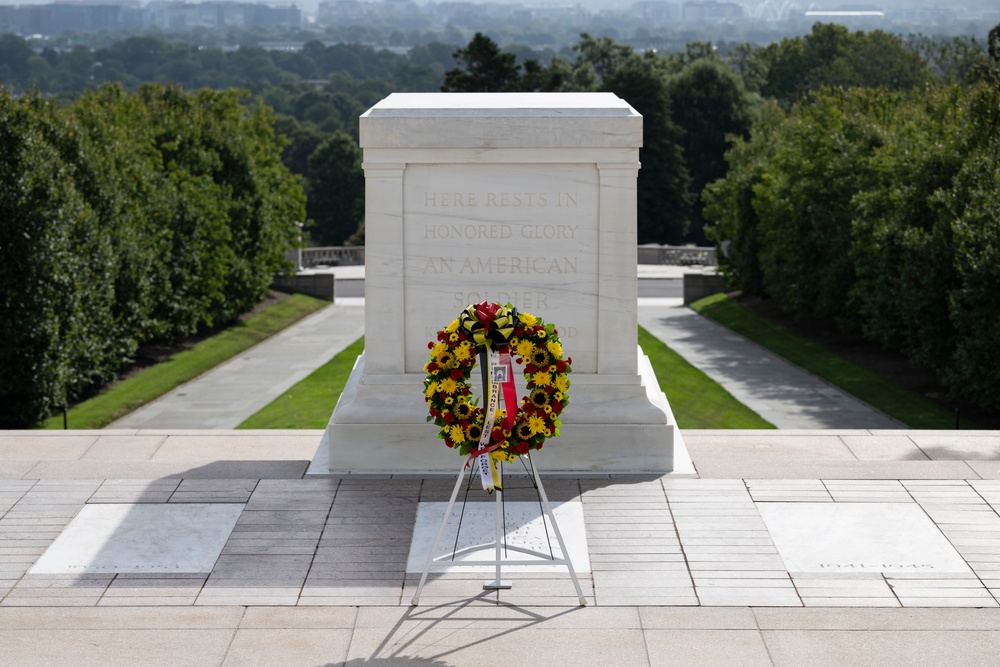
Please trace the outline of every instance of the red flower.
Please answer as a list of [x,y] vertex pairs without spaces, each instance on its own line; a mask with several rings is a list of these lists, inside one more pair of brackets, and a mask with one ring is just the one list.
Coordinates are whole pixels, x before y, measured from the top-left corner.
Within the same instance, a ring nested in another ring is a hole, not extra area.
[[557,372],[561,373],[565,372],[565,371],[567,367],[567,363],[563,360],[559,360],[556,362]]
[[526,442],[522,441],[516,445],[515,450],[517,454],[523,455],[528,453],[530,449],[530,445]]
[[454,446],[451,440],[446,437],[445,439],[444,437],[444,443],[445,443],[447,447],[451,448],[455,447]]
[[562,403],[558,401],[552,401],[550,404],[553,412],[558,413],[562,411],[563,407]]
[[491,433],[491,439],[495,442],[501,442],[504,440],[503,431],[498,427],[494,427]]
[[456,381],[462,379],[464,376],[464,372],[459,369],[452,369],[450,375],[451,379]]
[[451,423],[455,421],[455,417],[453,413],[449,411],[443,414],[443,418],[447,423]]
[[430,372],[436,372],[438,369],[436,362],[432,362],[428,364],[427,369]]

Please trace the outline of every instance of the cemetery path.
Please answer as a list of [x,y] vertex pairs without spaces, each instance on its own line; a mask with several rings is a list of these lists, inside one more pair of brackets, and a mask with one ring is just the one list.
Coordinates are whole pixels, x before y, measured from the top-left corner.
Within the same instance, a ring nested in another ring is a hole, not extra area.
[[819,429],[840,428],[895,429],[904,426],[866,404],[746,339],[703,317],[684,305],[681,298],[640,299],[638,314],[639,324],[692,364],[728,390],[734,397],[780,429]]
[[364,334],[364,299],[341,299],[232,359],[109,425],[107,429],[230,429],[234,428],[333,357]]

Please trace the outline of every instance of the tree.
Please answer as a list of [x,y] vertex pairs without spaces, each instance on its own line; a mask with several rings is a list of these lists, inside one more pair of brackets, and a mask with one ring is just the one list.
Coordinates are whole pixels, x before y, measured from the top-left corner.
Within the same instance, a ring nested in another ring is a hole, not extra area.
[[454,52],[454,58],[459,66],[446,72],[444,81],[441,86],[442,92],[495,92],[550,91],[559,89],[561,81],[558,72],[542,67],[536,60],[528,59],[523,66],[525,71],[523,76],[515,54],[502,52],[497,44],[489,37],[481,33],[477,32],[467,46]]
[[355,140],[344,132],[338,132],[322,142],[308,159],[310,177],[307,182],[308,212],[310,219],[315,223],[310,232],[314,242],[322,245],[340,246],[359,229],[364,214],[364,176],[361,166],[361,152]]
[[689,231],[693,198],[690,186],[691,179],[685,163],[680,143],[681,133],[671,118],[671,103],[665,78],[658,66],[654,55],[643,57],[635,56],[620,66],[604,80],[603,89],[614,93],[624,99],[643,116],[643,145],[640,151],[641,167],[637,183],[637,227],[639,243],[680,243]]
[[[691,191],[700,194],[708,184],[724,176],[727,170],[724,157],[732,137],[746,137],[749,130],[753,102],[738,76],[715,57],[704,57],[693,60],[682,69],[679,74],[668,79],[670,97],[677,102],[671,106],[671,118],[682,132],[681,144],[685,163],[691,176]],[[693,225],[687,239],[701,244],[706,240],[703,231],[702,204],[699,197],[694,202],[692,214]]]
[[0,427],[25,428],[65,403],[73,377],[71,344],[75,325],[80,322],[79,304],[87,277],[78,273],[74,244],[74,227],[89,226],[93,215],[75,186],[72,170],[49,139],[70,134],[53,105],[31,93],[17,100],[0,88],[0,221],[0,331],[4,343],[0,348]]
[[894,90],[905,90],[922,84],[929,77],[929,70],[917,51],[904,44],[900,38],[880,31],[851,33],[842,25],[816,23],[805,37],[784,40],[761,49],[760,56],[767,62],[767,76],[760,89],[763,95],[775,98],[787,109],[808,91],[824,87],[883,87]]

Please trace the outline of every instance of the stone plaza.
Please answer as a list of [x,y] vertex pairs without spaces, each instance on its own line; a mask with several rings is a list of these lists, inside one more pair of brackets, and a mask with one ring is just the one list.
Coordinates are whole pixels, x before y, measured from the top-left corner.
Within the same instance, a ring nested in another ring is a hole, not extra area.
[[[546,486],[552,501],[579,508],[586,565],[578,568],[589,606],[580,608],[565,570],[542,567],[508,573],[513,589],[483,591],[485,573],[457,568],[431,577],[418,608],[409,605],[419,574],[408,565],[420,508],[447,501],[452,475],[337,475],[308,473],[321,432],[183,431],[3,432],[0,441],[0,665],[473,665],[497,653],[523,664],[535,659],[562,665],[752,665],[989,664],[1000,647],[1000,514],[1000,437],[991,432],[831,430],[817,431],[683,431],[695,475],[547,475]],[[511,478],[507,492],[512,503],[534,501],[534,493]],[[470,502],[492,507],[481,490]],[[830,527],[816,534],[818,517]]]

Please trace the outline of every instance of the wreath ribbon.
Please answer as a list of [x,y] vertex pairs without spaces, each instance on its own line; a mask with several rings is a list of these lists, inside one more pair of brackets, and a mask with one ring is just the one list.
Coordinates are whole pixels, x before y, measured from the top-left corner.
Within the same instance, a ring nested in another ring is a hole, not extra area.
[[477,304],[471,304],[462,312],[459,318],[460,327],[469,335],[477,347],[488,346],[495,349],[501,349],[507,346],[514,332],[517,319],[517,312],[515,308],[511,308],[494,303],[484,301]]

